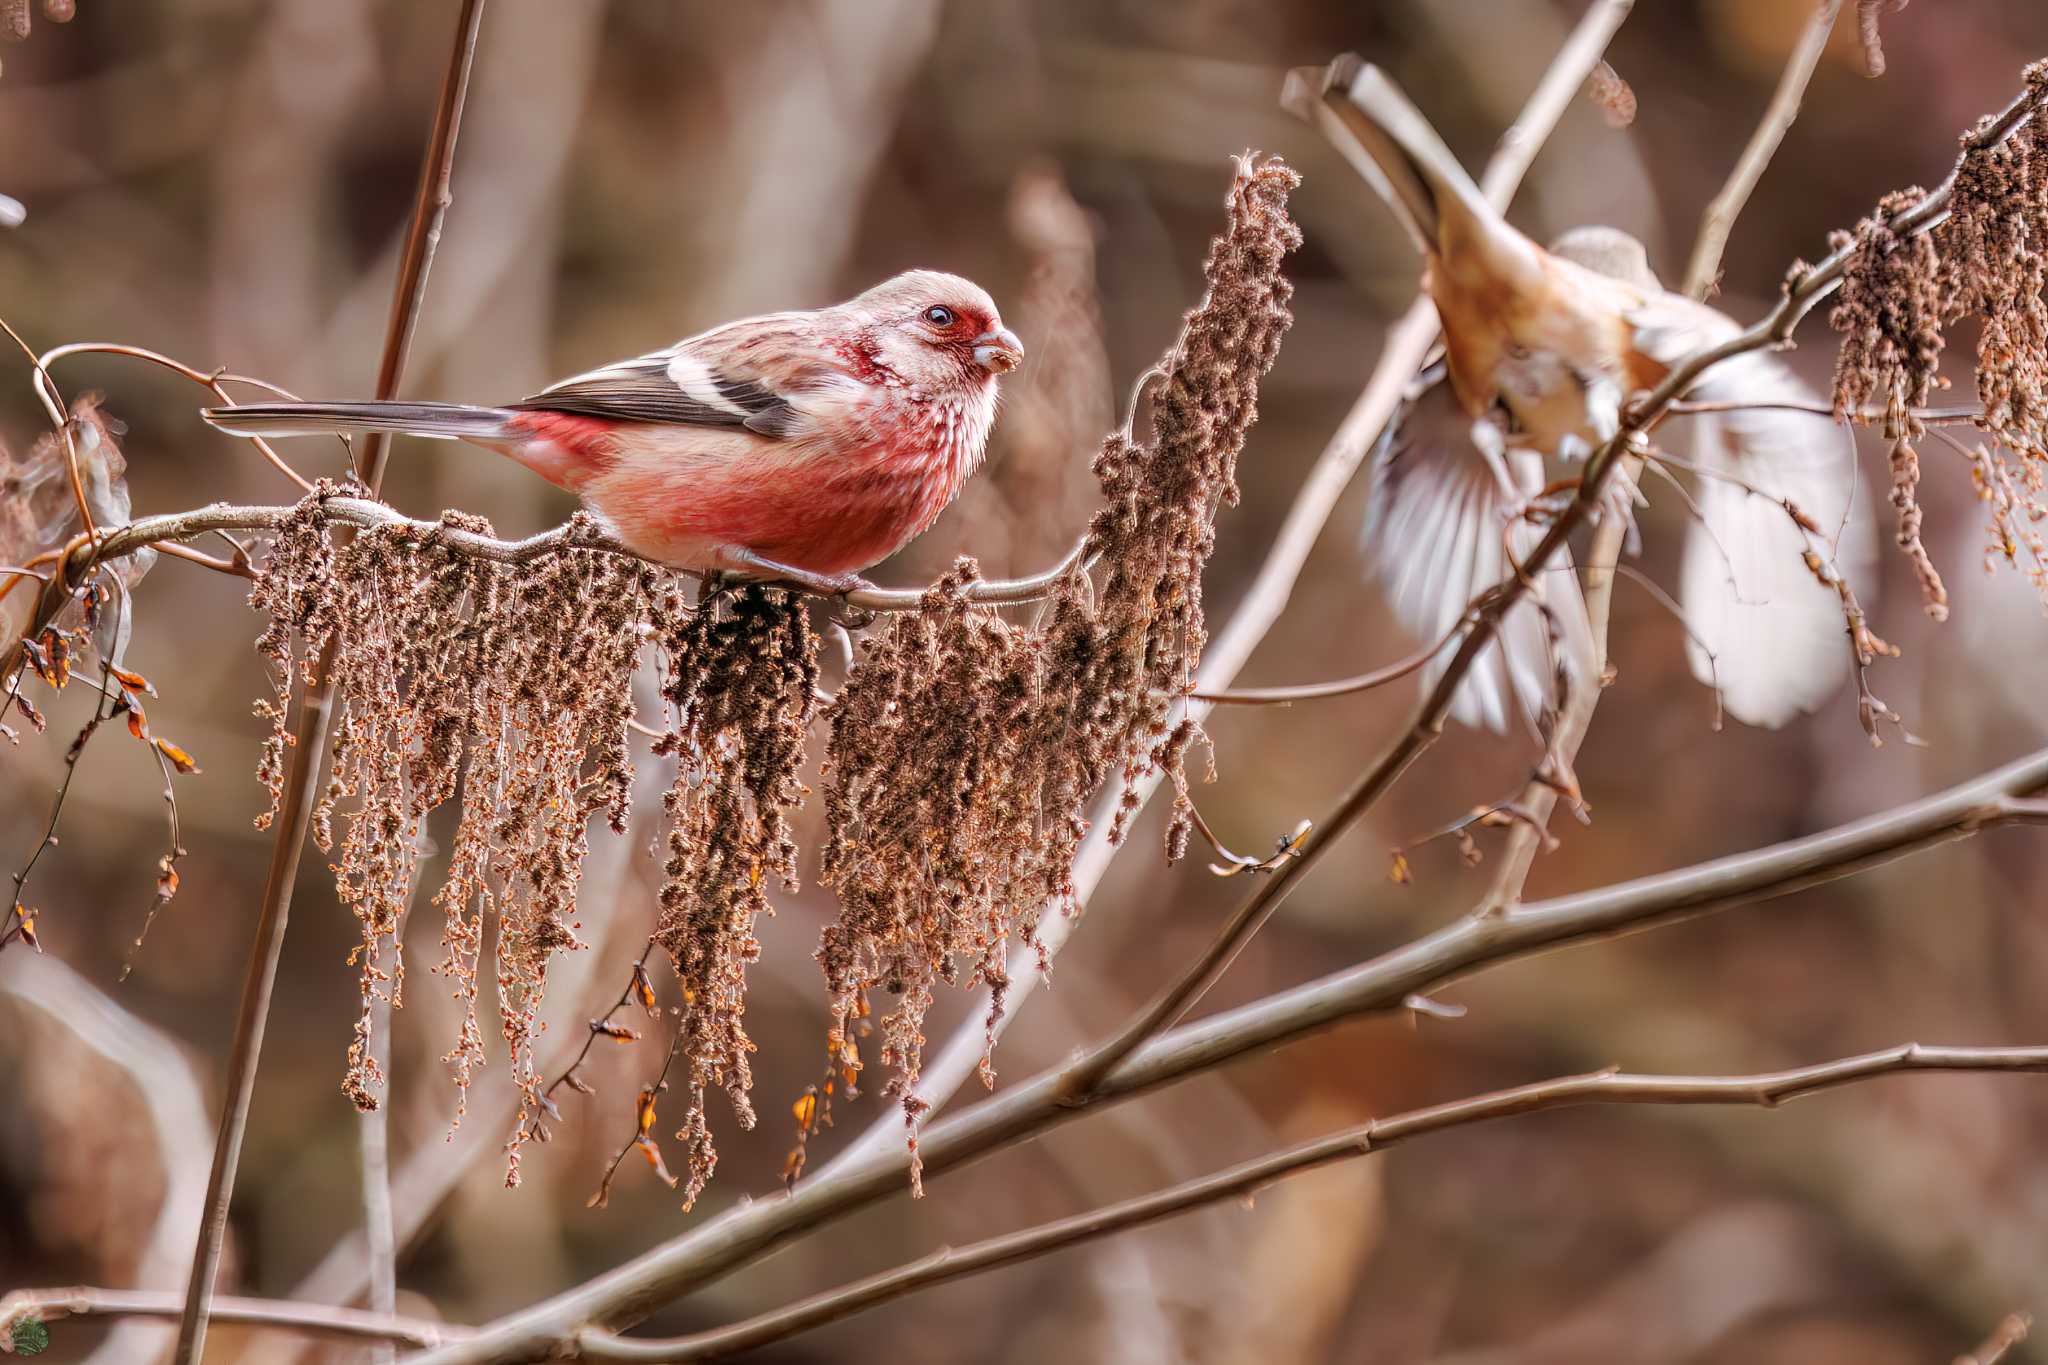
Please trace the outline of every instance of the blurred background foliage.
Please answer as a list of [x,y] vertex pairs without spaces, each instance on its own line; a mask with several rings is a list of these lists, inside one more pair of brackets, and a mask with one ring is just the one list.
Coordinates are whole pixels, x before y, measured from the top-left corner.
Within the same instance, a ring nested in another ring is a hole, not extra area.
[[[1029,346],[984,474],[931,534],[875,576],[908,586],[972,551],[992,575],[1042,566],[1089,514],[1088,456],[1113,409],[1191,304],[1233,153],[1257,146],[1302,168],[1296,312],[1210,573],[1211,621],[1222,621],[1416,284],[1417,260],[1365,186],[1274,104],[1283,68],[1353,48],[1388,66],[1474,163],[1523,100],[1580,5],[1530,0],[811,0],[753,4],[495,0],[487,14],[447,221],[406,392],[488,402],[751,311],[825,304],[911,265],[958,270],[989,287]],[[1921,1362],[1946,1359],[2039,1295],[2048,1258],[2048,1095],[2026,1078],[1896,1079],[1765,1112],[1581,1110],[1459,1132],[1289,1182],[1256,1199],[923,1295],[762,1353],[762,1360],[1477,1361]],[[1076,1125],[825,1232],[662,1313],[658,1329],[706,1326],[908,1257],[1170,1181],[1372,1114],[1612,1061],[1643,1070],[1750,1071],[1906,1041],[2030,1043],[2048,1030],[2040,836],[2001,832],[1773,904],[1502,968],[1450,991],[1463,1020],[1366,1021]],[[26,225],[0,235],[0,309],[34,346],[113,339],[263,376],[310,397],[367,393],[454,7],[353,0],[91,0],[0,53],[0,190],[28,206]],[[11,949],[0,975],[0,1284],[182,1284],[191,1219],[152,1241],[159,1206],[203,1180],[224,1055],[265,863],[251,700],[266,691],[240,586],[166,560],[141,585],[130,662],[160,685],[150,718],[207,768],[180,785],[185,881],[122,982],[165,838],[155,765],[110,737],[88,750],[61,833],[30,886],[45,948],[78,977]],[[2037,745],[2048,718],[2048,628],[2018,574],[1979,575],[1980,517],[1958,470],[1927,482],[1930,542],[1957,599],[1950,623],[1929,624],[1901,559],[1863,597],[1903,652],[1874,681],[1927,747],[1867,744],[1849,696],[1782,733],[1711,729],[1712,699],[1688,678],[1680,628],[1644,592],[1618,588],[1614,684],[1579,765],[1595,818],[1537,864],[1531,895],[1593,885],[1795,835],[1907,799]],[[1868,80],[1849,18],[1728,248],[1720,305],[1745,318],[1886,190],[1945,175],[1959,129],[2011,98],[2023,62],[2048,54],[2048,9],[2003,0],[1925,0],[1886,20],[1887,75]],[[1668,279],[1761,110],[1809,6],[1789,0],[1642,0],[1608,54],[1640,105],[1626,130],[1582,102],[1538,160],[1512,217],[1539,238],[1587,221],[1636,231]],[[404,1259],[400,1310],[475,1322],[557,1290],[685,1227],[674,1196],[632,1166],[603,1211],[583,1206],[660,1057],[648,1044],[605,1050],[513,1193],[490,1141]],[[322,870],[302,878],[235,1205],[229,1273],[246,1293],[289,1295],[359,1219],[355,1115],[339,1087],[356,982],[341,960],[356,936]],[[1415,885],[1389,883],[1386,851],[1519,784],[1530,755],[1454,730],[1290,902],[1215,993],[1226,1004],[1359,960],[1458,914],[1485,884],[1444,842],[1414,854]],[[1201,945],[1243,888],[1160,860],[1155,816],[1106,880],[1077,939],[996,1056],[1012,1079],[1107,1031]],[[1219,714],[1205,815],[1227,841],[1255,849],[1320,809],[1407,719],[1407,685],[1339,701]],[[792,1100],[819,1071],[826,1008],[812,951],[830,902],[808,886],[766,926],[750,1011],[762,1129],[725,1135],[710,1208],[777,1186]],[[253,453],[198,422],[199,390],[149,367],[94,356],[58,373],[122,417],[136,511],[291,497]],[[1372,668],[1411,649],[1359,572],[1355,488],[1243,682],[1311,681]],[[516,536],[560,521],[567,497],[479,450],[401,441],[386,492],[414,515],[459,505]],[[454,1039],[431,925],[420,922],[398,1031],[391,1121],[400,1153],[438,1149],[454,1103],[438,1058]],[[616,995],[652,917],[646,863],[611,852],[584,917],[596,947],[557,971],[546,1016],[567,1040]],[[85,699],[72,688],[44,736],[0,753],[0,829],[10,870],[31,851]],[[0,356],[0,441],[21,450],[44,428],[22,362]],[[1672,578],[1680,512],[1668,496],[1647,517],[1643,571]],[[217,1327],[211,1359],[280,1359],[286,1339]],[[1832,341],[1817,318],[1792,362],[1824,380]],[[82,1357],[106,1329],[69,1322],[50,1359]],[[813,1147],[827,1154],[881,1109],[870,1097]],[[339,454],[303,442],[293,456],[333,474]],[[500,1099],[479,1098],[468,1123],[501,1123]]]

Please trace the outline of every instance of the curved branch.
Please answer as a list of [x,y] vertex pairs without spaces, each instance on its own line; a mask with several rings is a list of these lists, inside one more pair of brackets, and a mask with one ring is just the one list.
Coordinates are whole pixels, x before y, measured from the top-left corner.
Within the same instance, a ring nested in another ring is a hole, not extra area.
[[1456,637],[1462,627],[1462,622],[1433,644],[1379,669],[1341,679],[1317,683],[1242,689],[1197,690],[1186,694],[1193,700],[1216,705],[1286,705],[1295,701],[1324,699],[1373,689],[1414,673],[1423,667]]
[[1631,1074],[1612,1069],[1536,1082],[1372,1120],[1138,1197],[963,1247],[940,1249],[920,1259],[734,1324],[669,1340],[629,1339],[591,1328],[576,1335],[575,1352],[584,1359],[627,1362],[694,1362],[726,1358],[871,1309],[917,1292],[1251,1194],[1276,1181],[1340,1162],[1378,1153],[1402,1141],[1472,1124],[1579,1105],[1749,1105],[1771,1108],[1791,1099],[1879,1077],[1912,1071],[1985,1072],[2048,1072],[2048,1047],[1933,1047],[1910,1043],[1881,1051],[1765,1074],[1700,1076]]
[[[925,1130],[918,1145],[926,1180],[1070,1121],[1092,1108],[1137,1096],[1366,1014],[1403,1010],[1412,998],[1496,965],[1558,948],[1591,942],[1791,893],[2001,825],[2048,823],[2048,802],[2023,799],[2048,788],[2048,747],[1943,792],[1812,836],[1589,892],[1524,905],[1497,915],[1472,915],[1358,966],[1170,1031],[1148,1041],[1078,1097],[1069,1086],[1067,1069],[1051,1069]],[[584,1325],[627,1323],[826,1224],[905,1190],[908,1154],[896,1145],[829,1168],[795,1190],[740,1206],[573,1289],[481,1328],[475,1339],[438,1350],[415,1365],[477,1365],[534,1359],[569,1342]]]
[[[609,534],[578,533],[570,524],[517,540],[503,540],[431,520],[410,518],[381,501],[350,494],[322,498],[322,513],[333,523],[358,529],[408,527],[421,541],[432,541],[478,559],[507,564],[524,563],[567,548],[590,549],[645,560]],[[293,506],[215,504],[200,509],[141,518],[124,526],[103,530],[95,545],[80,544],[65,568],[73,579],[93,564],[222,531],[277,531],[297,510]],[[967,588],[967,600],[984,605],[1012,605],[1041,599],[1066,577],[1083,568],[1088,547],[1084,539],[1053,567],[1018,579],[980,581]],[[865,588],[832,597],[853,607],[876,611],[914,611],[922,606],[925,589]]]
[[[384,1315],[346,1308],[269,1299],[223,1296],[214,1298],[210,1315],[215,1321],[345,1338],[396,1342],[428,1349],[465,1338],[475,1329],[421,1319]],[[45,1320],[69,1316],[87,1316],[176,1318],[180,1313],[183,1294],[160,1291],[114,1290],[81,1286],[68,1288],[17,1290],[0,1299],[0,1328],[29,1317]]]
[[[79,342],[62,345],[44,353],[35,360],[35,383],[46,404],[58,401],[47,369],[58,360],[75,354],[110,354],[143,360],[171,371],[206,388],[227,405],[234,406],[235,399],[223,386],[226,380],[252,384],[296,402],[298,396],[266,382],[228,373],[222,370],[201,371],[160,353],[141,347],[120,343],[98,342]],[[304,492],[310,493],[314,486],[301,475],[263,437],[251,437],[251,441],[268,462]]]

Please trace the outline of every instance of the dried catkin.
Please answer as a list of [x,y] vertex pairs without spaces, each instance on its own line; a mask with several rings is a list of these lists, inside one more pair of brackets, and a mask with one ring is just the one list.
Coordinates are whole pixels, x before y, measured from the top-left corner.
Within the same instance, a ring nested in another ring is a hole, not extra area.
[[1002,1010],[1008,949],[1032,943],[1046,907],[1076,909],[1071,869],[1096,792],[1114,776],[1127,784],[1110,834],[1122,838],[1139,800],[1127,785],[1149,772],[1163,772],[1177,792],[1167,847],[1174,857],[1185,847],[1189,816],[1184,754],[1200,733],[1183,708],[1206,640],[1201,573],[1214,547],[1216,512],[1237,500],[1236,462],[1257,411],[1257,392],[1291,320],[1282,260],[1301,240],[1285,204],[1299,177],[1280,161],[1242,158],[1227,199],[1228,223],[1205,262],[1206,293],[1157,369],[1147,438],[1112,432],[1093,463],[1103,503],[1088,529],[1083,561],[1098,567],[1061,581],[1035,626],[1012,624],[967,599],[978,572],[968,560],[932,589],[921,612],[898,617],[872,636],[830,712],[823,881],[838,893],[842,912],[818,950],[835,1010],[827,1039],[834,1067],[850,1089],[862,1065],[856,1037],[878,988],[893,999],[879,1022],[887,1089],[915,1119],[925,1017],[939,983],[990,986],[989,1045]]

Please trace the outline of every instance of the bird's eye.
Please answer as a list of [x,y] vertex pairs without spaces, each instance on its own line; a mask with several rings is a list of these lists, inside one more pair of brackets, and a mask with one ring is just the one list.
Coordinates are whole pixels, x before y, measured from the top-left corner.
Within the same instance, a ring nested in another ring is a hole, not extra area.
[[955,315],[951,309],[943,305],[935,305],[925,310],[924,319],[936,327],[944,328],[949,327],[955,322]]

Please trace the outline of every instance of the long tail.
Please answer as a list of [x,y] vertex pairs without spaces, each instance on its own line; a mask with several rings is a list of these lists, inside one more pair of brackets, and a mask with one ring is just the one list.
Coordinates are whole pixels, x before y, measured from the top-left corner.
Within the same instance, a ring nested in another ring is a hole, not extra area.
[[1291,74],[1282,104],[1316,124],[1344,156],[1378,189],[1422,249],[1435,254],[1443,242],[1444,218],[1453,214],[1488,224],[1500,217],[1424,116],[1384,72],[1353,54],[1344,54],[1321,71],[1309,67]]
[[338,433],[389,432],[452,440],[502,440],[514,433],[512,412],[503,409],[444,403],[386,401],[349,402],[277,402],[202,409],[202,417],[214,427],[233,435],[266,437]]
[[1509,224],[1469,176],[1422,113],[1383,71],[1348,53],[1321,70],[1306,67],[1291,73],[1282,96],[1283,105],[1316,125],[1346,159],[1376,188],[1431,264],[1441,305],[1443,288],[1498,290],[1503,283],[1538,284],[1541,276],[1541,249]]

